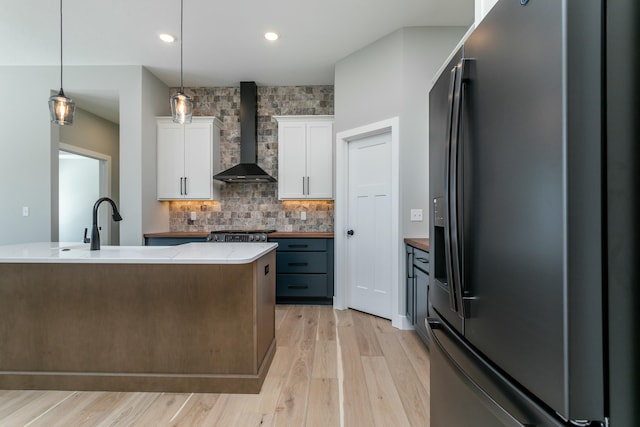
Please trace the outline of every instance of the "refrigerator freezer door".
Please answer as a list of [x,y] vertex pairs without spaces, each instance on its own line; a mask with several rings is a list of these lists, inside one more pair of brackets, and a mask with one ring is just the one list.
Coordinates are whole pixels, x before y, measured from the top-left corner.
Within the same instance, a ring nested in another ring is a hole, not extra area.
[[516,389],[495,370],[480,360],[471,348],[458,339],[455,333],[435,317],[429,320],[429,333],[431,337],[431,391],[430,397],[431,417],[431,427],[469,426],[480,427],[494,427],[507,426],[511,427],[534,426],[557,427],[565,425],[562,421],[552,416],[526,396]]

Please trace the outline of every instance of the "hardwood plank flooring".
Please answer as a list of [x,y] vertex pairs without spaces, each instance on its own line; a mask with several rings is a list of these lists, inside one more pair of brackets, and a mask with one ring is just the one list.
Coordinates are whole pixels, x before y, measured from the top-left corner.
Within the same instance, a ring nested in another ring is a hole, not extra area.
[[81,426],[139,427],[153,426],[190,427],[198,426],[287,427],[371,427],[404,426],[427,427],[429,423],[429,352],[414,331],[401,331],[392,327],[390,321],[351,310],[342,311],[323,306],[276,305],[276,354],[260,394],[119,393],[115,392],[29,391],[0,390],[0,427]]

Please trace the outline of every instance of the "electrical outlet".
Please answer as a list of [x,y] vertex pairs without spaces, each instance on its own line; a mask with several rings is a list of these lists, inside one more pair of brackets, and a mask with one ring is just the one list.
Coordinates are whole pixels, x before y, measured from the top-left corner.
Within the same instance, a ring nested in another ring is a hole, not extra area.
[[193,222],[194,221],[197,219],[196,212],[190,212],[190,218]]
[[410,214],[410,220],[416,222],[423,221],[423,210],[421,209],[411,209]]
[[23,208],[22,206],[22,216],[24,217],[28,217],[29,215],[29,208],[28,206],[24,206]]
[[306,211],[301,211],[300,215],[300,219],[304,221],[307,219]]

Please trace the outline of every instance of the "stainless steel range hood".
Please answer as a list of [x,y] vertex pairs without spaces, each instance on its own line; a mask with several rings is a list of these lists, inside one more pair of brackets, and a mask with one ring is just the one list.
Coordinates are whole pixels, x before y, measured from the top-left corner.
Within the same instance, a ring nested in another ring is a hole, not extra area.
[[257,85],[253,82],[240,82],[240,93],[241,101],[240,108],[241,140],[240,144],[241,148],[240,164],[237,165],[213,176],[214,179],[230,183],[273,182],[277,180],[266,173],[261,167],[257,165]]

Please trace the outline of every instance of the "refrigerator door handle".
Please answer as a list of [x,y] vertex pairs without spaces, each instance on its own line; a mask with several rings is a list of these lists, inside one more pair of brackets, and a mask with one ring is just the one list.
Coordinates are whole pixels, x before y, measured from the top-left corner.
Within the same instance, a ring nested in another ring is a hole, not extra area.
[[465,308],[463,304],[462,285],[461,262],[460,252],[462,241],[459,226],[459,212],[460,208],[458,187],[459,183],[461,148],[461,131],[460,133],[462,110],[462,84],[465,60],[463,58],[457,66],[457,76],[455,84],[454,92],[451,134],[451,149],[450,160],[451,164],[450,173],[450,191],[449,218],[451,230],[451,259],[453,278],[453,288],[456,300],[457,309],[458,314],[461,318],[465,318]]
[[452,257],[451,224],[451,219],[450,215],[451,209],[451,154],[452,140],[451,142],[453,121],[455,88],[457,80],[457,73],[458,71],[457,66],[451,69],[448,97],[448,107],[447,122],[445,142],[445,160],[444,195],[445,201],[444,218],[445,234],[444,232],[445,248],[445,261],[450,309],[455,312],[458,312],[455,291]]

